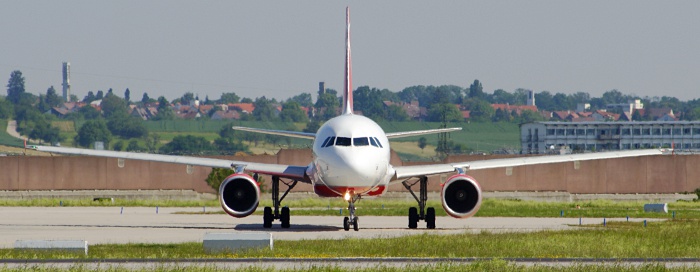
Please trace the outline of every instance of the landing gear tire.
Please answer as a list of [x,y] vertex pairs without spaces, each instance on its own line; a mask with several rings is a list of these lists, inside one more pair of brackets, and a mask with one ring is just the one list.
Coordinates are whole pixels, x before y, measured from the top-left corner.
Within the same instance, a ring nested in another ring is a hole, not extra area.
[[343,222],[343,226],[345,231],[349,231],[350,228],[349,219],[348,217],[345,217]]
[[410,209],[409,207],[408,224],[408,228],[412,229],[416,229],[417,228],[417,224],[419,220],[418,212],[416,207],[411,207]]
[[435,209],[432,207],[428,207],[426,213],[426,217],[425,222],[426,220],[427,229],[435,229],[436,225],[435,224]]
[[290,211],[289,207],[283,207],[281,210],[281,217],[280,219],[282,228],[290,228]]
[[272,213],[272,208],[270,207],[264,207],[263,221],[263,227],[266,228],[270,228],[272,227],[272,223],[274,219],[274,217]]
[[359,218],[357,217],[355,217],[353,221],[353,228],[355,231],[359,231],[359,223],[358,225]]

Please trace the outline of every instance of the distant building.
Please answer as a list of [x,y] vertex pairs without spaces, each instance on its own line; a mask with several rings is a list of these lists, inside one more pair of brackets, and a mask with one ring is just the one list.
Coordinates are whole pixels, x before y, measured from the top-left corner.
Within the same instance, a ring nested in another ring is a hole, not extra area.
[[521,125],[521,144],[522,152],[526,154],[545,154],[565,147],[577,152],[611,150],[646,149],[651,148],[669,148],[673,146],[677,149],[700,149],[700,121],[678,121],[670,122],[658,121],[640,122],[535,122]]
[[531,106],[536,106],[535,101],[535,95],[534,91],[530,90],[528,90],[528,95],[526,105]]
[[63,91],[62,93],[64,101],[68,102],[72,102],[70,100],[71,93],[70,78],[70,63],[68,62],[63,62],[62,75],[63,79],[62,88],[63,86]]
[[636,100],[626,103],[614,104],[610,104],[606,105],[607,112],[608,111],[612,111],[616,109],[621,109],[622,111],[623,112],[632,114],[635,110],[643,109],[645,107],[644,106],[640,99],[636,99]]

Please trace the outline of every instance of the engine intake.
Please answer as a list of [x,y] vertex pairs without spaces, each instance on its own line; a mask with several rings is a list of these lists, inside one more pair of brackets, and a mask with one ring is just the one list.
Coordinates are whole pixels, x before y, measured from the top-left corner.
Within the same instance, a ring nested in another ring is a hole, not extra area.
[[480,186],[473,177],[461,174],[459,175],[455,175],[450,177],[443,186],[441,193],[442,203],[444,210],[451,216],[458,218],[466,218],[474,215],[479,210],[482,200],[482,192]]
[[225,179],[221,184],[219,190],[219,197],[221,205],[225,212],[234,217],[245,217],[253,213],[259,204],[260,190],[258,183],[250,176],[245,174],[232,174]]

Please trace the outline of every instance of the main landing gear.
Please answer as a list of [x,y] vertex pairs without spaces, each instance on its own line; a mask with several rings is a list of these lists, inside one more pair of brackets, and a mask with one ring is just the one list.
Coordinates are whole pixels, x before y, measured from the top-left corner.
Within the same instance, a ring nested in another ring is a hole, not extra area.
[[343,222],[343,226],[345,231],[349,231],[351,224],[355,231],[359,231],[359,218],[355,216],[355,207],[354,203],[358,200],[360,199],[360,195],[356,195],[352,194],[348,191],[345,196],[345,200],[349,202],[348,203],[349,217],[345,217]]
[[[432,206],[426,209],[427,195],[427,176],[421,176],[418,181],[411,183],[406,180],[402,182],[405,188],[411,193],[418,203],[419,208],[413,207],[409,208],[408,222],[408,226],[411,230],[417,228],[418,221],[422,220],[426,221],[427,229],[435,229],[435,210]],[[419,183],[420,187],[420,198],[415,194],[411,188],[411,187],[417,183]]]
[[[275,219],[279,219],[281,223],[282,228],[290,228],[290,212],[289,207],[282,207],[280,212],[280,206],[282,201],[290,191],[292,189],[296,186],[297,182],[296,180],[289,182],[283,182],[287,187],[287,189],[280,199],[279,195],[279,191],[280,179],[278,176],[272,176],[272,197],[273,207],[264,207],[263,222],[263,228],[272,228],[272,223]],[[255,180],[257,180],[257,173],[254,177]],[[272,212],[274,207],[274,213]]]

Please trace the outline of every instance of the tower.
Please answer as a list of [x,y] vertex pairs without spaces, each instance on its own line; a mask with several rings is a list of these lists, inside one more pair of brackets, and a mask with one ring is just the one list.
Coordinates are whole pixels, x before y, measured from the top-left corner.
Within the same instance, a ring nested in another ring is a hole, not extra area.
[[63,62],[63,66],[62,73],[63,81],[62,85],[63,89],[63,95],[64,101],[68,102],[72,102],[70,100],[70,94],[71,96],[70,89],[70,63],[68,62]]
[[527,101],[526,105],[531,106],[535,106],[535,96],[534,91],[530,90],[528,90]]

